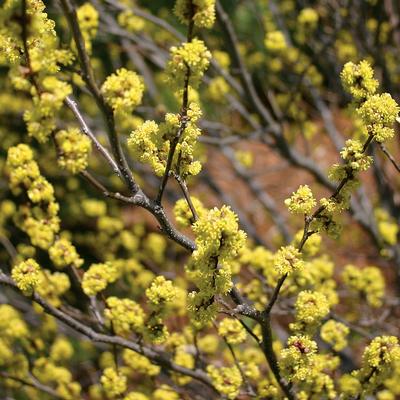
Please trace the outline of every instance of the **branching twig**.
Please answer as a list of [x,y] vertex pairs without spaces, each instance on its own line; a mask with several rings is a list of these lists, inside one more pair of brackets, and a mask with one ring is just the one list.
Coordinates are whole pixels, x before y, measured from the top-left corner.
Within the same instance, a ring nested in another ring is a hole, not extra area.
[[[150,348],[119,336],[102,334],[97,332],[48,303],[42,296],[34,292],[31,297],[32,301],[42,306],[46,313],[51,315],[71,328],[89,338],[94,342],[105,343],[119,346],[130,349],[148,358],[158,365],[173,371],[193,378],[203,383],[215,391],[210,379],[207,374],[200,370],[192,370],[176,364],[170,359],[168,355],[161,351]],[[0,271],[0,283],[8,286],[15,290],[19,291],[14,281],[9,277]]]

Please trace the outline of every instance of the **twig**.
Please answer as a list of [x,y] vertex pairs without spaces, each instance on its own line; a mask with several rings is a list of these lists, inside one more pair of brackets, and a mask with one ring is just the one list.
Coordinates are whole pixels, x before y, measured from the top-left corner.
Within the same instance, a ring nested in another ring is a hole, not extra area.
[[118,166],[115,161],[109,153],[107,149],[100,143],[95,135],[91,130],[87,124],[77,105],[76,101],[69,96],[67,96],[64,101],[65,105],[72,111],[78,122],[80,126],[82,132],[91,139],[97,149],[107,161],[111,166],[114,172],[119,176],[122,176]]
[[[161,204],[162,198],[170,173],[176,148],[178,144],[181,137],[184,133],[188,123],[188,114],[187,116],[189,97],[189,84],[191,75],[191,71],[189,65],[186,65],[186,72],[185,74],[181,108],[179,115],[180,125],[178,130],[170,145],[170,147],[167,159],[165,170],[156,199],[156,204]],[[189,22],[187,34],[187,43],[191,42],[193,37],[194,21],[193,22],[194,10],[194,5],[192,1],[193,0],[189,0],[189,17],[188,15]]]
[[41,383],[35,379],[31,378],[31,382],[25,379],[17,377],[11,375],[6,372],[0,371],[0,377],[14,381],[26,386],[32,387],[36,389],[53,397],[53,398],[63,400],[64,398],[65,397],[59,395],[55,390]]
[[175,173],[174,174],[175,180],[176,180],[180,187],[187,203],[192,213],[194,222],[198,221],[198,216],[191,198],[185,181],[183,180],[181,176]]
[[394,158],[383,143],[380,143],[380,147],[383,152],[390,161],[397,171],[400,172],[400,166],[399,166]]
[[[178,365],[171,361],[168,355],[162,352],[124,338],[114,335],[108,335],[96,332],[92,328],[87,326],[56,308],[50,304],[41,296],[38,293],[34,292],[30,299],[44,308],[46,312],[76,331],[86,336],[94,342],[105,343],[119,346],[130,349],[150,359],[156,364],[173,371],[193,378],[203,383],[216,391],[212,384],[210,379],[206,373],[200,370],[192,370]],[[0,272],[0,284],[6,285],[19,292],[16,284],[12,279],[2,272]]]
[[140,189],[139,185],[135,181],[132,174],[121,146],[115,126],[114,116],[112,108],[106,102],[96,82],[93,70],[91,66],[90,59],[85,47],[85,43],[78,21],[77,14],[75,8],[70,0],[60,0],[63,9],[72,33],[77,50],[78,56],[82,71],[82,77],[95,100],[104,117],[107,126],[110,143],[117,164],[123,178],[127,184],[132,194],[138,193]]

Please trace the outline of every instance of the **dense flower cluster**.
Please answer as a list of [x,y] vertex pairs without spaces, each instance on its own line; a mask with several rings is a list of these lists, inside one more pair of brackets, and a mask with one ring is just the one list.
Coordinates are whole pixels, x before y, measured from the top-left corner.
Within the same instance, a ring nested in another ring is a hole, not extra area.
[[281,275],[289,274],[304,267],[304,263],[301,258],[301,254],[296,248],[291,245],[282,247],[278,251],[275,256],[274,262],[274,266],[277,272]]
[[210,364],[207,368],[207,372],[212,380],[215,387],[219,392],[223,394],[229,399],[234,399],[238,396],[240,387],[242,383],[242,377],[239,370],[236,366],[234,367],[226,367],[218,368]]
[[53,187],[40,173],[39,167],[33,158],[33,153],[29,146],[21,144],[12,147],[8,150],[7,165],[10,171],[10,186],[15,195],[21,195],[25,192],[32,203],[20,207],[18,211],[19,215],[19,225],[21,229],[27,233],[30,238],[33,245],[47,249],[53,244],[56,235],[60,228],[60,223],[58,215],[59,206],[55,200]]
[[160,367],[154,364],[147,358],[129,349],[124,349],[122,356],[125,364],[127,366],[132,370],[149,376],[154,376],[158,375],[160,371]]
[[[178,225],[182,227],[187,227],[191,225],[195,222],[194,219],[193,214],[186,200],[187,199],[179,199],[175,204],[173,209],[174,215]],[[196,211],[197,215],[201,217],[204,216],[207,210],[199,199],[193,196],[192,195],[191,200]]]
[[214,297],[219,294],[225,294],[230,290],[232,285],[231,278],[231,262],[235,256],[244,244],[245,238],[245,233],[239,229],[238,224],[237,217],[229,207],[224,206],[220,209],[215,208],[209,211],[192,226],[196,237],[197,250],[193,252],[192,259],[187,269],[190,279],[194,281],[198,288],[198,292],[191,292],[189,295],[189,308],[193,319],[202,324],[209,322],[215,315],[216,309],[214,303]]
[[77,15],[78,21],[85,43],[85,47],[89,54],[92,52],[92,41],[95,37],[97,33],[99,22],[99,16],[98,12],[94,6],[91,3],[87,2],[81,5],[77,10]]
[[117,334],[123,336],[127,336],[133,332],[142,331],[144,323],[144,312],[140,305],[129,299],[120,299],[113,296],[106,299],[106,303],[107,307],[104,312],[105,317],[112,327],[113,331]]
[[167,82],[173,87],[179,89],[183,88],[185,86],[185,82],[187,79],[191,87],[196,88],[199,84],[203,76],[209,65],[211,57],[211,53],[207,48],[202,40],[194,39],[191,42],[185,43],[178,47],[173,46],[170,50],[170,59],[168,62],[166,70],[167,77]]
[[295,213],[309,214],[316,205],[316,201],[314,197],[310,188],[306,185],[301,185],[296,192],[293,193],[291,197],[285,200],[285,204],[288,208],[290,212]]
[[246,333],[245,329],[239,320],[231,318],[224,318],[220,323],[218,329],[218,333],[223,337],[224,337],[229,344],[237,344],[241,343],[246,340]]
[[214,23],[215,19],[215,0],[177,0],[174,7],[174,13],[177,15],[181,22],[188,24],[189,20],[193,20],[194,24],[198,27],[203,28],[211,28]]
[[324,323],[321,329],[320,335],[322,339],[326,342],[330,344],[335,351],[340,351],[344,349],[347,345],[347,336],[350,331],[348,327],[342,323],[331,319]]
[[13,267],[12,272],[12,277],[16,283],[19,289],[26,295],[30,295],[40,282],[40,267],[37,262],[33,259],[29,259]]
[[329,312],[329,305],[328,301],[324,295],[316,291],[310,291],[306,290],[299,293],[295,305],[295,314],[296,322],[291,325],[291,329],[300,332],[314,332],[321,322],[321,321]]
[[83,134],[76,128],[66,130],[58,131],[55,136],[57,147],[59,153],[58,162],[61,168],[65,169],[73,174],[83,171],[88,166],[88,158],[91,148],[91,142],[89,138]]
[[394,131],[393,126],[399,113],[400,108],[394,99],[388,93],[384,93],[371,96],[364,102],[358,110],[358,113],[369,132],[377,142],[382,142],[386,141],[394,136]]
[[109,398],[115,398],[119,396],[125,392],[127,388],[127,380],[126,376],[122,375],[112,368],[106,368],[103,372],[103,374],[100,379],[100,381],[103,387],[105,392]]
[[179,114],[168,113],[165,117],[165,122],[159,125],[153,121],[146,121],[134,131],[131,134],[128,140],[128,145],[132,150],[133,156],[142,162],[149,164],[158,176],[162,176],[165,172],[169,152],[172,141],[178,136],[179,141],[176,147],[174,158],[172,164],[172,169],[184,177],[188,175],[197,175],[201,169],[200,161],[194,160],[194,152],[197,139],[201,132],[196,124],[201,116],[201,111],[199,107],[196,103],[190,103],[187,114],[184,130],[182,127],[182,122]]
[[76,249],[68,239],[62,238],[58,238],[54,243],[49,249],[49,256],[51,260],[57,268],[64,268],[68,266],[73,266],[79,268],[83,264],[83,260],[79,256]]
[[101,263],[97,264],[92,264],[86,272],[84,273],[82,281],[82,288],[85,293],[89,296],[95,295],[100,292],[106,288],[108,284],[114,282],[118,277],[118,271],[113,263]]
[[393,336],[377,336],[365,349],[362,358],[362,364],[360,369],[352,372],[352,376],[358,384],[354,385],[353,388],[355,395],[366,396],[375,392],[382,383],[392,375],[395,366],[400,360],[400,346],[397,338]]
[[355,64],[351,62],[346,63],[343,68],[341,75],[342,82],[345,88],[355,99],[360,100],[364,100],[371,95],[375,93],[378,87],[379,83],[374,77],[374,72],[368,61],[363,60],[359,64]]
[[307,336],[292,336],[288,339],[287,348],[282,350],[280,355],[281,357],[279,363],[282,374],[287,380],[296,382],[297,381],[303,381],[310,377],[312,373],[312,368],[317,350],[317,344]]
[[347,265],[343,270],[342,275],[342,279],[352,292],[366,298],[367,302],[373,307],[380,307],[382,304],[385,291],[385,281],[381,271],[377,268],[372,266],[361,269],[351,265]]
[[143,79],[137,75],[134,71],[130,71],[124,68],[121,68],[107,78],[101,88],[105,99],[115,112],[130,113],[141,103],[144,89]]
[[272,31],[267,33],[265,39],[264,43],[266,48],[271,52],[275,53],[279,53],[287,49],[288,46],[284,34],[280,31]]

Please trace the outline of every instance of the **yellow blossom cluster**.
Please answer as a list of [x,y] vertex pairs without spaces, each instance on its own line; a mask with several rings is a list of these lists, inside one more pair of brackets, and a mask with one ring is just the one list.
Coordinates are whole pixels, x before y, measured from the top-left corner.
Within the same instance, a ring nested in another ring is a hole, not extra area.
[[121,68],[107,78],[101,88],[104,98],[116,113],[130,113],[141,103],[144,89],[143,79],[137,75],[134,71],[130,71],[124,68]]
[[342,275],[343,281],[353,293],[366,298],[367,302],[373,307],[380,307],[382,304],[385,291],[385,281],[381,271],[377,267],[371,266],[360,269],[353,265],[346,265],[343,270]]
[[72,129],[58,131],[55,135],[55,140],[57,145],[57,149],[59,153],[58,162],[61,168],[65,169],[71,173],[75,174],[85,170],[88,164],[88,158],[91,148],[91,143],[90,139],[75,128],[70,128]]
[[205,324],[215,317],[216,307],[214,301],[214,297],[219,294],[225,294],[230,290],[232,285],[231,278],[231,264],[233,259],[244,244],[245,240],[245,233],[239,229],[237,217],[229,207],[224,206],[220,209],[215,208],[207,212],[204,216],[194,223],[192,227],[196,237],[196,244],[197,248],[193,253],[192,258],[186,268],[189,278],[198,286],[198,291],[194,291],[189,294],[189,310],[194,321],[200,324]]
[[114,296],[106,298],[106,303],[107,307],[104,312],[104,315],[107,321],[112,327],[113,331],[117,334],[123,336],[128,336],[133,332],[143,331],[144,321],[144,311],[140,305],[132,300],[128,299],[120,299]]
[[207,368],[207,372],[211,379],[215,387],[219,392],[223,394],[229,399],[235,399],[239,393],[239,389],[242,384],[242,377],[239,370],[236,366],[234,367],[224,367],[218,368],[210,364]]
[[174,8],[174,12],[177,16],[181,22],[188,24],[191,19],[194,23],[197,27],[204,28],[211,28],[214,23],[215,19],[215,0],[176,0]]
[[246,340],[246,333],[245,329],[241,323],[238,319],[228,318],[224,318],[220,323],[218,329],[218,334],[224,337],[229,344],[240,344]]
[[118,271],[114,264],[110,262],[108,263],[104,263],[92,264],[86,272],[84,273],[82,281],[82,288],[85,293],[89,296],[93,296],[102,291],[106,288],[108,284],[114,282],[118,277]]
[[165,117],[165,122],[159,125],[154,121],[146,121],[134,131],[131,134],[128,140],[128,144],[135,158],[144,163],[149,164],[157,175],[161,176],[164,174],[172,141],[178,140],[172,163],[172,170],[177,172],[180,176],[185,177],[188,175],[197,175],[201,169],[200,161],[194,160],[194,153],[197,140],[201,133],[196,123],[201,116],[201,111],[197,103],[191,102],[188,108],[186,120],[183,126],[180,114],[167,113]]
[[10,185],[13,192],[17,195],[22,194],[24,190],[32,203],[19,207],[19,224],[22,230],[26,232],[30,238],[33,245],[47,249],[53,244],[55,238],[55,234],[58,233],[60,221],[58,215],[59,205],[55,200],[53,187],[40,173],[39,167],[33,158],[33,153],[30,147],[24,144],[20,144],[12,147],[8,150],[7,165],[10,171]]
[[205,45],[203,41],[195,38],[191,42],[183,43],[180,47],[173,46],[170,50],[170,59],[168,62],[166,70],[167,78],[167,83],[178,90],[184,88],[186,80],[187,80],[190,86],[194,88],[198,87],[203,76],[209,65],[211,57],[211,54]]

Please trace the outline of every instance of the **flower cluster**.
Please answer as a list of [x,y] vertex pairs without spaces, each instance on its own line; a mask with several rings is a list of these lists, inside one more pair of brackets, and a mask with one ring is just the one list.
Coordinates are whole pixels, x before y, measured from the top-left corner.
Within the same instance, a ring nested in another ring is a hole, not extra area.
[[70,288],[71,284],[68,275],[64,273],[60,272],[51,273],[50,271],[46,270],[42,270],[40,277],[40,282],[36,289],[39,294],[43,297],[51,304],[56,307],[58,307],[61,305],[61,301],[60,297],[66,293]]
[[58,366],[49,359],[45,357],[39,357],[33,362],[32,374],[43,384],[55,384],[57,394],[61,397],[67,399],[80,398],[81,387],[78,382],[74,382],[71,372],[66,368]]
[[220,209],[215,208],[209,211],[192,226],[196,237],[196,243],[197,249],[193,252],[191,261],[186,269],[189,276],[195,283],[199,290],[189,294],[189,309],[194,320],[201,324],[207,323],[214,317],[216,310],[214,303],[214,296],[220,294],[225,294],[230,290],[232,285],[231,278],[231,262],[235,256],[244,244],[245,240],[245,233],[239,229],[237,217],[229,207],[224,206]]
[[103,372],[102,377],[101,375],[100,381],[106,394],[110,398],[115,398],[121,395],[126,391],[127,387],[127,378],[123,375],[112,368],[106,368]]
[[326,342],[330,344],[335,351],[340,351],[344,349],[347,345],[347,336],[349,333],[349,328],[342,323],[331,319],[324,323],[321,329],[320,334],[322,339]]
[[317,344],[307,336],[291,336],[288,340],[287,347],[281,351],[279,364],[282,375],[290,382],[303,381],[309,378],[312,373],[312,368],[317,350]]
[[173,46],[170,50],[170,59],[168,62],[166,70],[167,78],[167,82],[174,88],[181,89],[185,86],[185,82],[187,79],[191,87],[195,88],[199,85],[202,78],[209,65],[211,57],[211,54],[205,45],[203,41],[195,38],[190,42],[184,43],[178,47]]
[[285,36],[284,35],[281,31],[272,31],[267,33],[264,42],[266,49],[273,53],[280,53],[286,50],[288,47]]
[[104,314],[106,321],[110,323],[114,332],[118,335],[127,336],[133,332],[142,331],[144,324],[144,312],[140,305],[129,299],[120,299],[113,296],[107,298],[106,301],[107,308],[105,309]]
[[240,321],[236,319],[230,318],[224,318],[220,323],[218,329],[218,334],[224,337],[229,344],[238,344],[244,342],[246,339],[246,332]]
[[86,2],[81,6],[77,9],[77,16],[80,29],[84,38],[86,51],[90,54],[92,50],[91,45],[92,40],[96,37],[99,22],[99,16],[98,12],[94,6],[90,2]]
[[399,230],[399,227],[395,219],[391,217],[387,211],[382,208],[375,208],[374,213],[375,218],[377,222],[377,226],[380,234],[385,243],[389,245],[393,245],[397,243],[397,238]]
[[22,3],[18,1],[6,2],[0,11],[0,48],[10,64],[9,78],[15,88],[32,93],[33,103],[24,114],[29,134],[42,142],[46,141],[56,125],[56,117],[64,99],[72,91],[71,86],[56,77],[60,65],[69,65],[73,58],[72,51],[59,49],[58,41],[55,30],[55,24],[44,11],[46,5],[40,0],[26,1],[24,13],[29,20],[29,26],[26,37],[22,38],[20,22],[22,18],[21,13]]
[[164,307],[165,304],[171,302],[175,299],[176,295],[176,290],[170,280],[166,280],[164,276],[157,276],[151,285],[146,291],[146,296],[154,308],[158,309]]
[[165,117],[165,122],[159,125],[153,121],[146,121],[134,131],[131,134],[128,140],[128,146],[130,147],[135,158],[144,163],[149,164],[158,176],[162,176],[165,172],[170,147],[173,140],[179,139],[174,155],[172,167],[180,176],[184,177],[188,175],[197,175],[201,169],[201,165],[199,161],[194,160],[194,152],[197,139],[201,132],[196,123],[199,119],[201,115],[201,111],[197,103],[190,103],[187,112],[186,120],[184,126],[179,114],[168,113]]
[[242,384],[242,377],[239,370],[236,366],[234,367],[224,367],[218,368],[210,364],[207,368],[207,372],[211,379],[215,388],[221,393],[225,395],[229,399],[234,399],[238,396],[240,387]]
[[83,260],[79,256],[76,249],[68,239],[62,238],[58,238],[49,249],[49,256],[54,265],[58,268],[64,268],[68,266],[73,266],[79,268],[83,264]]
[[10,305],[6,304],[0,304],[0,337],[5,341],[12,341],[16,339],[21,339],[29,335],[28,328],[26,324],[21,317],[19,313],[15,308]]
[[40,282],[40,267],[37,262],[33,259],[28,259],[13,267],[12,272],[12,277],[15,282],[20,290],[26,295],[30,295]]
[[380,143],[392,138],[394,135],[393,123],[394,124],[399,113],[400,108],[394,99],[387,92],[382,94],[377,94],[370,97],[362,104],[358,110],[358,113],[368,130],[369,134],[373,135],[374,139]]
[[197,27],[202,28],[211,28],[215,21],[215,0],[177,0],[174,7],[174,12],[177,16],[181,22],[188,24],[191,19]]
[[341,76],[342,82],[344,86],[360,104],[356,111],[367,129],[369,135],[372,135],[377,142],[383,142],[393,137],[394,135],[393,125],[398,115],[400,108],[392,97],[387,93],[379,94],[375,94],[378,87],[378,83],[373,77],[374,73],[371,67],[367,61],[362,61],[357,65],[348,62],[344,67]]
[[292,330],[302,332],[313,333],[320,324],[322,320],[329,312],[329,303],[325,296],[321,292],[305,290],[300,292],[295,303],[295,314],[296,322],[290,325]]
[[342,279],[352,292],[366,298],[367,302],[373,307],[379,307],[382,305],[385,289],[385,281],[381,271],[377,268],[372,266],[360,269],[352,265],[348,265],[344,267],[342,274]]
[[59,153],[58,162],[61,168],[65,169],[73,174],[75,174],[85,170],[88,164],[88,158],[91,148],[91,142],[89,138],[83,134],[76,128],[66,130],[58,131],[55,136],[56,145]]
[[352,372],[352,376],[362,385],[355,386],[358,390],[356,394],[364,396],[372,393],[387,379],[392,375],[396,364],[400,362],[400,346],[397,338],[393,336],[377,336],[365,349],[362,358],[362,364],[360,369]]
[[292,196],[285,200],[285,204],[288,208],[290,212],[294,213],[309,214],[316,205],[316,201],[310,188],[306,185],[301,185],[296,192],[293,192]]
[[116,113],[130,113],[141,103],[144,89],[143,79],[137,75],[134,71],[130,71],[124,68],[121,68],[107,78],[103,84],[101,90],[107,103],[109,104]]
[[26,121],[27,125],[28,134],[36,139],[40,142],[45,142],[51,134],[56,128],[56,117],[58,112],[61,108],[65,98],[72,93],[71,87],[66,83],[58,79],[54,76],[46,76],[41,83],[41,90],[33,100],[33,106],[31,110],[27,110],[24,115],[24,120]]
[[[343,159],[346,163],[346,167],[350,168],[354,172],[365,171],[371,166],[372,162],[372,157],[365,155],[363,145],[359,140],[348,139],[346,142],[345,146],[340,153]],[[341,178],[342,180],[345,176],[345,173]],[[338,177],[336,176],[336,180],[339,180]]]
[[[177,224],[182,227],[186,227],[191,226],[194,222],[193,214],[186,200],[187,199],[180,199],[175,203],[173,211]],[[195,209],[197,214],[201,217],[204,216],[207,210],[199,199],[191,195],[191,200]]]
[[301,10],[297,19],[298,23],[303,27],[305,27],[309,29],[315,29],[318,23],[319,17],[317,12],[312,8],[305,8]]
[[368,61],[363,60],[358,64],[354,64],[353,62],[349,62],[345,64],[341,73],[341,79],[344,87],[355,99],[360,100],[364,100],[375,93],[378,87],[379,83],[374,77],[374,72]]
[[275,256],[274,262],[274,266],[277,272],[281,275],[289,274],[304,267],[304,263],[301,258],[301,254],[296,248],[291,245],[281,247],[278,251]]
[[122,356],[125,364],[127,366],[132,370],[139,373],[149,376],[154,376],[158,375],[160,371],[160,367],[154,364],[147,358],[129,349],[124,349]]
[[101,263],[97,264],[92,264],[86,272],[84,273],[82,281],[82,288],[85,293],[89,296],[93,296],[102,291],[106,288],[108,284],[114,282],[118,277],[118,271],[113,263]]
[[33,245],[47,249],[54,243],[55,234],[60,230],[58,214],[59,206],[54,197],[54,191],[52,186],[40,173],[39,167],[33,158],[33,153],[29,146],[20,143],[19,145],[12,147],[8,150],[7,165],[10,171],[10,186],[15,195],[26,193],[32,204],[21,206],[18,213],[19,217],[18,223],[21,229],[27,233],[30,238]]
[[135,13],[131,10],[125,10],[118,14],[118,21],[119,25],[125,29],[130,32],[135,32],[142,31],[146,26],[146,21],[142,18],[134,14]]

